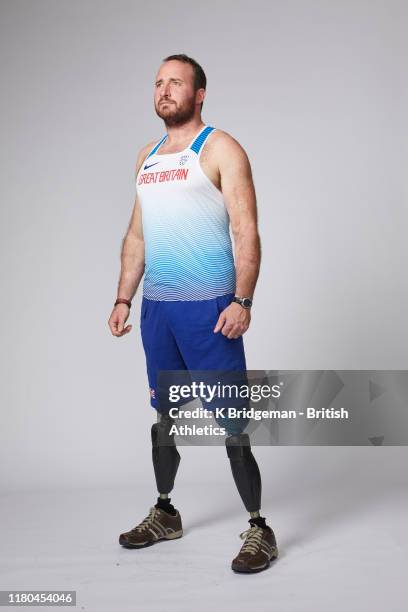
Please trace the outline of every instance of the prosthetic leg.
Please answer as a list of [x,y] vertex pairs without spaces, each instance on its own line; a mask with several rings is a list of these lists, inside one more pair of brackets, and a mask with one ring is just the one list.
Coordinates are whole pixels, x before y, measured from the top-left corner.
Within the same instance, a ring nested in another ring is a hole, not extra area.
[[259,516],[259,511],[261,503],[261,477],[258,465],[252,453],[248,434],[244,433],[226,436],[225,443],[227,452],[230,462],[233,477],[239,493],[247,511],[254,517]]
[[251,518],[249,520],[250,528],[239,535],[245,541],[238,554],[233,560],[231,566],[234,571],[244,573],[258,572],[269,567],[271,561],[279,555],[274,531],[266,523],[265,517],[260,517],[261,489],[261,478],[257,463],[251,451],[249,436],[244,433],[228,435],[225,442],[235,482],[246,509],[250,514]]
[[152,448],[152,457],[157,487],[159,494],[167,497],[167,494],[174,488],[174,482],[180,461],[180,457],[174,441],[174,434],[170,436],[169,433],[174,421],[168,414],[162,414],[159,423],[154,423],[151,428]]
[[169,435],[171,425],[175,422],[167,415],[161,415],[160,421],[152,425],[151,430],[153,463],[159,496],[154,507],[150,508],[149,515],[138,525],[127,532],[120,534],[118,543],[128,548],[141,548],[155,543],[160,540],[180,538],[183,534],[182,522],[179,511],[171,504],[168,494],[172,489],[180,460],[180,456],[176,448],[173,435]]

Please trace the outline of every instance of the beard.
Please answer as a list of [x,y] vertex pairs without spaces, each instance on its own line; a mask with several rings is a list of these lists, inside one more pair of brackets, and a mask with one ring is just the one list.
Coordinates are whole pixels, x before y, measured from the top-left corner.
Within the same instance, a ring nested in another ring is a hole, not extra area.
[[164,122],[167,127],[179,126],[185,124],[193,118],[195,113],[195,104],[193,96],[192,98],[184,102],[181,106],[177,106],[174,101],[169,101],[168,106],[163,108],[163,102],[162,100],[156,108],[155,106],[156,113]]

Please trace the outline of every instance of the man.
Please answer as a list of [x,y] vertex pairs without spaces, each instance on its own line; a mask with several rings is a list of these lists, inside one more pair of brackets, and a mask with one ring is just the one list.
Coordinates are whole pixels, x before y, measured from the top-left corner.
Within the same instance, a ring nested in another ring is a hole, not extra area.
[[[174,539],[182,536],[181,516],[168,496],[173,487],[180,456],[174,443],[161,443],[169,433],[172,421],[158,403],[158,372],[169,370],[245,370],[246,366],[242,334],[248,329],[251,317],[250,309],[260,267],[260,243],[257,226],[256,198],[249,161],[245,152],[236,140],[225,132],[206,125],[200,117],[206,90],[206,78],[200,64],[183,54],[165,57],[156,77],[154,99],[156,113],[165,122],[166,134],[158,141],[153,141],[140,151],[136,167],[137,193],[133,212],[122,247],[118,298],[108,322],[113,336],[121,337],[130,332],[132,325],[126,325],[133,297],[144,273],[143,294],[140,325],[147,366],[151,403],[160,415],[160,420],[152,426],[152,455],[159,498],[146,518],[129,532],[120,534],[119,543],[125,547],[140,548],[164,539]],[[261,481],[258,465],[251,451],[248,434],[242,432],[247,422],[227,422],[225,444],[235,482],[246,509],[250,514],[250,527],[240,535],[245,541],[230,567],[236,572],[253,572],[266,569],[278,553],[274,532],[260,515]],[[230,224],[235,245],[235,263],[229,231]]]

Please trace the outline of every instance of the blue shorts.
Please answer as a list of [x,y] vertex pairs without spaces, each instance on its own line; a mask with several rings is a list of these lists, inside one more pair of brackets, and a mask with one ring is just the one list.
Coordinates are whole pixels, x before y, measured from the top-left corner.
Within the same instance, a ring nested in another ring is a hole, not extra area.
[[145,352],[151,404],[159,412],[157,385],[159,372],[173,370],[205,370],[246,371],[246,365],[243,338],[229,339],[220,332],[213,331],[220,314],[232,301],[234,292],[211,299],[187,301],[156,301],[143,297],[142,302],[140,324],[142,341]]

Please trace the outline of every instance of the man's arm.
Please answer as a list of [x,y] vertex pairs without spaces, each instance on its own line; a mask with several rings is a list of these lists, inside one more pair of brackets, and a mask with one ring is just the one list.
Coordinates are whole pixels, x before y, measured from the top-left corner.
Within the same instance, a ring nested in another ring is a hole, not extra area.
[[[140,203],[136,194],[136,196],[133,210],[126,234],[122,242],[121,255],[121,269],[117,293],[117,297],[132,300],[136,292],[144,272],[144,243]],[[129,314],[129,307],[125,304],[118,304],[113,310],[109,319],[108,324],[113,335],[119,337],[131,331],[132,325],[124,326]],[[154,143],[150,143],[140,151],[138,157],[136,165],[135,175],[136,177],[148,153]]]
[[131,218],[128,227],[127,232],[122,242],[121,255],[121,269],[117,293],[117,297],[132,300],[138,287],[144,272],[144,241],[142,227],[141,212],[140,203],[136,194],[135,202]]
[[[221,132],[214,147],[214,151],[220,172],[221,188],[229,215],[234,242],[235,250],[236,284],[236,295],[243,297],[253,297],[259,273],[261,254],[261,249],[257,223],[257,211],[256,198],[250,163],[246,153],[239,143],[225,132]],[[248,329],[250,322],[250,311],[243,309],[239,304],[233,303],[222,312],[215,328],[216,332],[220,330],[229,338],[236,338],[243,334]]]

